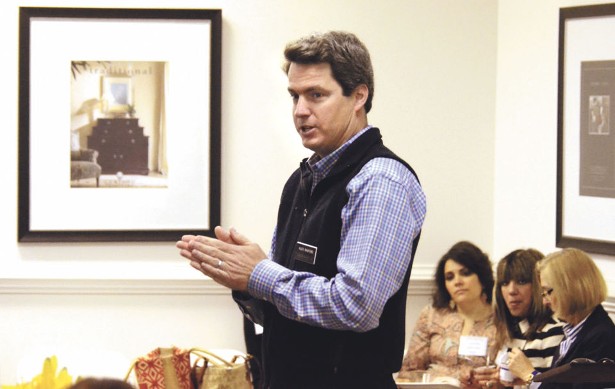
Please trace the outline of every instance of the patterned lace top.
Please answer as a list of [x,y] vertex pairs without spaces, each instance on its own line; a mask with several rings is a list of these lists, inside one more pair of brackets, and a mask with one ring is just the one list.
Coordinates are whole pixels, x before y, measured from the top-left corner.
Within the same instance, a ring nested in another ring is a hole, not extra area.
[[[444,309],[435,309],[430,305],[423,308],[418,319],[399,373],[400,378],[404,378],[404,373],[416,370],[429,370],[432,376],[447,376],[459,379],[467,375],[473,367],[487,364],[486,357],[464,357],[458,355],[460,338],[464,322],[463,318],[456,310]],[[485,320],[476,321],[470,331],[469,336],[484,336],[488,338],[488,353],[490,361],[494,361],[497,352],[495,339],[496,329],[494,322],[494,314],[492,313]]]

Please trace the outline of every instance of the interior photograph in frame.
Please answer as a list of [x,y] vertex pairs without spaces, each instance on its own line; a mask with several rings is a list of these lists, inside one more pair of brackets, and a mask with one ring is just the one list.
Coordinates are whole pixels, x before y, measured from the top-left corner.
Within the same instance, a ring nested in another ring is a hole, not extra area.
[[557,203],[556,247],[575,247],[589,252],[615,255],[615,123],[610,119],[615,119],[615,42],[615,4],[597,5],[561,8],[559,20],[558,97]]
[[160,114],[166,107],[165,88],[167,84],[168,63],[159,61],[118,61],[98,60],[94,61],[72,61],[71,66],[71,140],[70,183],[72,188],[122,187],[127,188],[158,188],[167,187],[167,174],[170,168],[167,158],[167,118]]
[[139,9],[19,7],[19,109],[18,242],[35,242],[176,241],[185,233],[212,236],[214,227],[220,223],[221,27],[221,9]]

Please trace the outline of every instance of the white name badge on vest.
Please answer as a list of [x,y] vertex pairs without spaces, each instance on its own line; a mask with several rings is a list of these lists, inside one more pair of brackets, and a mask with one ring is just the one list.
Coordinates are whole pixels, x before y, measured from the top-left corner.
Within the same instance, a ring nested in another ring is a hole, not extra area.
[[315,264],[317,252],[317,247],[300,242],[297,242],[294,249],[293,258],[296,260],[313,265]]
[[487,356],[488,338],[481,336],[461,336],[460,338],[458,354],[461,356],[472,356],[485,357]]

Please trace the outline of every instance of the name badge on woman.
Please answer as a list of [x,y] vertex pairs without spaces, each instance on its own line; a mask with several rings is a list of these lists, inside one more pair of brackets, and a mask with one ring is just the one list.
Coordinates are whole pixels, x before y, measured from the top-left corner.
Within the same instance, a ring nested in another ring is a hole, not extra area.
[[487,356],[488,338],[481,336],[461,336],[460,338],[458,354],[461,356],[472,356],[485,357]]

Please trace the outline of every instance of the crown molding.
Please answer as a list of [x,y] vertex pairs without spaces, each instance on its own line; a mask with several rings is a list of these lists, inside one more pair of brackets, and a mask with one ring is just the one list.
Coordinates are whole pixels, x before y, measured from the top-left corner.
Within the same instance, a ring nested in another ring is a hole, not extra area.
[[[207,278],[200,280],[141,279],[137,280],[133,279],[26,279],[22,278],[8,279],[0,279],[0,294],[33,295],[230,295],[230,290]],[[409,284],[408,295],[420,295],[431,294],[431,280],[416,280],[412,279]]]
[[[212,280],[205,277],[201,279],[95,279],[73,278],[0,278],[0,294],[61,295],[205,295],[230,295],[230,290],[218,284]],[[432,291],[431,266],[414,266],[408,289],[408,295],[430,295]]]
[[[126,279],[8,279],[0,279],[0,294],[27,295],[230,295],[230,290],[207,278],[199,280],[139,279],[141,280]],[[433,291],[433,279],[423,277],[412,277],[408,289],[408,295],[417,296],[430,296]],[[609,296],[602,305],[609,314],[615,316],[615,297]]]
[[73,295],[230,295],[230,290],[216,283],[210,279],[205,279],[199,280],[136,279],[0,279],[0,294],[56,295],[60,294]]
[[615,316],[615,297],[613,297],[609,296],[602,304],[604,308],[607,312],[610,315]]

